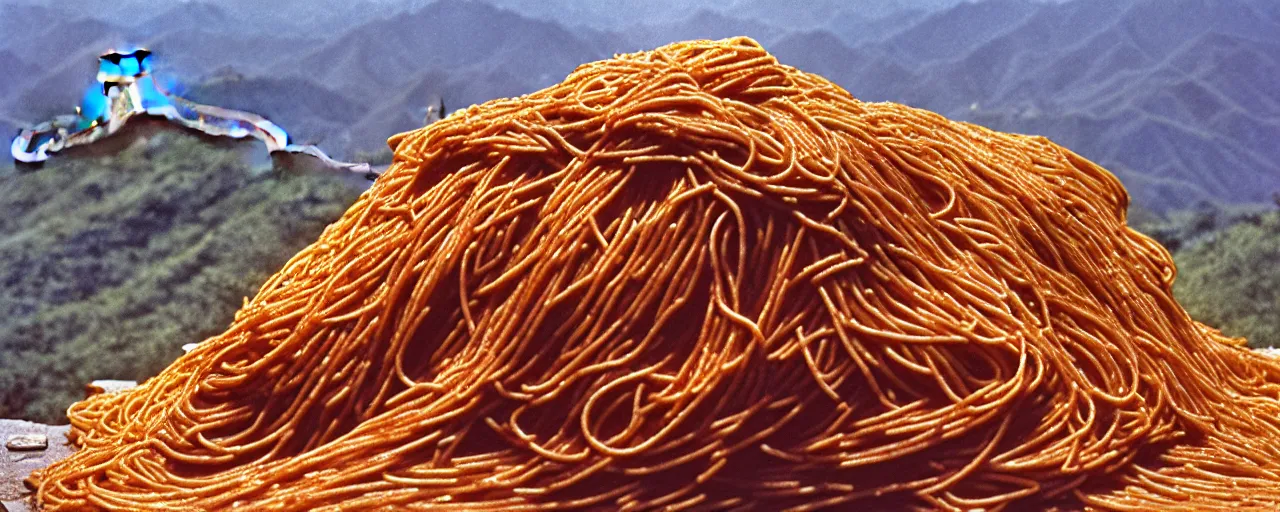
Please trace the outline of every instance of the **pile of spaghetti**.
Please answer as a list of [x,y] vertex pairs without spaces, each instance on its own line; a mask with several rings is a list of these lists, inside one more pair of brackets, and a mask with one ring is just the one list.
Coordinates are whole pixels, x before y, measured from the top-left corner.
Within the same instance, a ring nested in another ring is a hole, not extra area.
[[564,510],[1054,509],[1276,509],[1280,499],[1280,366],[1189,317],[1169,293],[1176,272],[1164,248],[1125,226],[1128,195],[1111,173],[1042,138],[998,133],[895,104],[861,102],[823,78],[782,65],[751,40],[682,43],[583,65],[559,85],[519,98],[491,101],[392,140],[396,162],[344,216],[268,281],[228,328],[134,391],[96,396],[69,410],[79,453],[35,476],[40,504],[48,510]]

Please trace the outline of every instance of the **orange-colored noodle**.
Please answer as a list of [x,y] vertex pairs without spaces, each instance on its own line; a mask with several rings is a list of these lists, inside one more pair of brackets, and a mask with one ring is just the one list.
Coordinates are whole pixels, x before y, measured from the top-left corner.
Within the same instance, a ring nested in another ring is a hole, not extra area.
[[80,451],[36,476],[40,504],[48,510],[550,510],[1040,509],[1197,510],[1219,507],[1276,510],[1280,500],[1280,367],[1191,319],[1170,295],[1175,270],[1165,249],[1124,225],[1128,194],[1110,173],[1043,138],[1004,134],[891,103],[862,103],[821,77],[783,66],[749,39],[682,43],[581,66],[560,85],[523,97],[492,101],[391,140],[397,161],[346,214],[266,284],[229,327],[132,392],[95,396],[69,410]]

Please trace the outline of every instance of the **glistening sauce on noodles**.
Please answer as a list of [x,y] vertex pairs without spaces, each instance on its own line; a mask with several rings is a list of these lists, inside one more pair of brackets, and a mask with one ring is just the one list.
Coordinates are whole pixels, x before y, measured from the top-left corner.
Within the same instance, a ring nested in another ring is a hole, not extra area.
[[136,390],[90,398],[69,411],[81,451],[37,475],[40,503],[49,510],[415,510],[721,510],[1094,508],[1127,510],[1277,507],[1280,497],[1280,365],[1244,350],[1188,316],[1169,294],[1175,271],[1165,249],[1125,226],[1126,192],[1110,173],[1044,139],[998,133],[895,104],[862,102],[820,77],[781,65],[751,40],[683,43],[582,66],[558,86],[518,98],[489,102],[393,140],[397,162],[356,205],[269,281],[230,326]]

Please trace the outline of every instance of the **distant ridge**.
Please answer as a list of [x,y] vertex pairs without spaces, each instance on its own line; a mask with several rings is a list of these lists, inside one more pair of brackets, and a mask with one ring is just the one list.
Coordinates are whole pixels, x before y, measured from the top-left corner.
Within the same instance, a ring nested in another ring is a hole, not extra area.
[[[330,88],[366,95],[386,95],[388,91],[406,85],[423,70],[438,69],[454,74],[484,74],[500,69],[512,75],[528,92],[556,83],[581,63],[605,58],[608,54],[593,48],[564,27],[552,22],[533,19],[480,2],[435,2],[419,10],[387,19],[379,19],[354,27],[332,43],[314,50],[298,61],[294,73],[316,79]],[[474,95],[456,99],[461,106],[493,98]]]
[[[1274,142],[1280,117],[1280,81],[1268,77],[1280,76],[1280,27],[1273,16],[1276,8],[1260,9],[1261,2],[1250,0],[1143,0],[1139,1],[1079,0],[1057,4],[1000,3],[1009,0],[995,0],[978,5],[967,4],[934,14],[910,31],[901,32],[884,43],[869,43],[859,48],[869,55],[898,55],[888,61],[911,70],[911,78],[896,78],[897,96],[871,97],[886,88],[878,78],[898,70],[864,55],[856,72],[835,78],[857,96],[903,102],[1006,131],[1045,135],[1118,173],[1140,205],[1157,210],[1188,207],[1202,201],[1229,203],[1267,203],[1280,186],[1280,150]],[[1016,16],[1019,22],[982,41],[956,42],[953,53],[938,52],[938,45],[906,51],[901,39],[922,42],[911,35],[927,25],[938,27],[974,26],[985,11],[987,18]],[[805,58],[820,61],[829,58],[813,50]]]
[[[904,0],[862,5],[829,0],[791,4],[752,0],[694,2],[625,0],[610,6],[540,0],[416,0],[406,3],[368,0],[322,12],[303,0],[284,0],[271,8],[251,0],[182,3],[154,12],[142,22],[123,24],[114,15],[95,20],[65,13],[106,0],[76,0],[54,7],[0,5],[0,65],[21,70],[0,81],[0,124],[32,122],[75,103],[86,56],[110,42],[145,43],[168,56],[158,69],[171,71],[185,86],[215,94],[230,86],[199,83],[215,69],[231,69],[263,84],[258,110],[282,109],[282,115],[336,157],[381,149],[392,132],[417,128],[428,97],[439,94],[453,110],[498,97],[524,94],[557,82],[582,63],[683,39],[747,35],[760,41],[784,63],[827,76],[862,100],[899,102],[1003,130],[1047,136],[1118,173],[1142,206],[1155,210],[1190,207],[1198,202],[1260,203],[1280,187],[1280,43],[1280,2],[1269,0],[1078,0],[1056,1],[984,0]],[[292,94],[296,106],[267,105]],[[33,23],[14,23],[12,13],[28,17]]]

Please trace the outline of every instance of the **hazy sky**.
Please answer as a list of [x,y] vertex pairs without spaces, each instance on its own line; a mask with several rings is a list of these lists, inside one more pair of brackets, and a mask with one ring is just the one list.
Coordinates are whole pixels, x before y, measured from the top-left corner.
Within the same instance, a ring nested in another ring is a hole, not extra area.
[[[902,9],[935,10],[969,0],[704,0],[480,0],[516,11],[528,16],[554,19],[566,25],[584,25],[599,28],[612,28],[626,25],[660,23],[679,20],[700,9],[713,9],[729,13],[741,9],[769,12],[805,11],[816,12],[841,10],[877,17]],[[144,20],[187,0],[0,0],[0,4],[46,5],[125,23],[129,20]],[[315,15],[317,9],[325,11],[348,11],[354,3],[379,4],[385,8],[418,7],[435,0],[305,0],[193,0],[208,2],[232,13],[248,11],[279,15],[307,8]],[[786,28],[795,28],[796,20],[785,16],[778,16],[770,20],[772,24]]]

